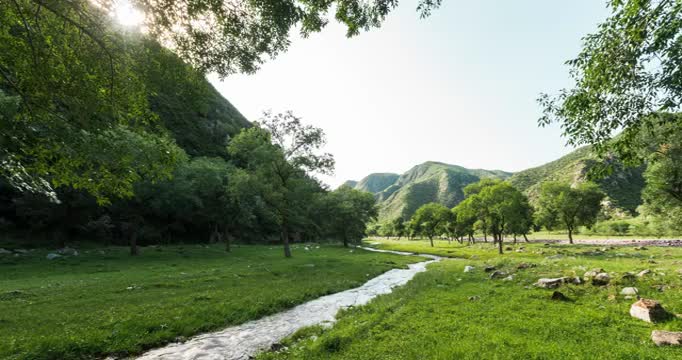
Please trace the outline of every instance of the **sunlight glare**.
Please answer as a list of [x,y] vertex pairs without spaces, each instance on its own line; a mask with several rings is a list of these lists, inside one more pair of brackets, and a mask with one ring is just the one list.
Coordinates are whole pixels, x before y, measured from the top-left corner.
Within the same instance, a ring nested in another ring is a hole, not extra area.
[[144,14],[140,11],[132,6],[129,0],[120,0],[116,2],[116,3],[113,15],[116,21],[123,26],[132,27],[140,26],[144,20]]

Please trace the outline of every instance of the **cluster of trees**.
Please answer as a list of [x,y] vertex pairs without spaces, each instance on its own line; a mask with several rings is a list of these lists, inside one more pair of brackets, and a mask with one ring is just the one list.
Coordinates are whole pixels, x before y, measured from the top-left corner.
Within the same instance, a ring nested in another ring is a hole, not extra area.
[[597,186],[591,183],[584,183],[576,186],[555,182],[545,182],[542,187],[535,208],[526,196],[507,182],[499,180],[484,179],[463,188],[465,199],[453,208],[449,209],[438,203],[425,204],[418,209],[409,221],[397,218],[381,227],[380,234],[387,236],[406,237],[426,236],[434,247],[434,237],[445,236],[450,242],[453,238],[463,243],[465,236],[471,244],[475,241],[474,233],[482,233],[484,241],[488,242],[488,235],[492,235],[494,244],[498,244],[499,254],[503,253],[504,236],[512,236],[515,243],[518,236],[523,236],[526,241],[528,233],[543,226],[548,229],[562,228],[568,230],[570,243],[573,243],[572,232],[579,226],[592,226],[596,222],[604,195]]
[[330,191],[315,179],[314,174],[332,172],[334,162],[331,155],[318,153],[325,140],[322,130],[301,124],[300,119],[290,113],[268,114],[255,126],[244,129],[228,143],[226,157],[189,157],[183,154],[170,179],[154,182],[144,181],[136,184],[132,197],[98,206],[96,198],[85,192],[66,187],[58,188],[59,203],[41,194],[3,189],[4,205],[12,204],[0,216],[16,230],[26,229],[34,237],[40,234],[51,234],[53,244],[63,246],[67,238],[91,236],[105,243],[128,243],[134,256],[138,251],[138,243],[170,243],[176,241],[198,241],[225,242],[227,252],[233,239],[251,242],[282,241],[286,257],[291,256],[290,241],[337,239],[347,245],[364,237],[365,223],[377,216],[373,195],[345,187]]

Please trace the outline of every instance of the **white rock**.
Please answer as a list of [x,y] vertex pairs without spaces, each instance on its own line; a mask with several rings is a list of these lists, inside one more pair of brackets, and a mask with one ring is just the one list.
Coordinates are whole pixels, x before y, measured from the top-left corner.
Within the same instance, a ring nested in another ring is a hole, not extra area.
[[51,260],[62,257],[61,255],[54,253],[49,253],[48,255],[47,253],[46,259]]
[[12,252],[7,250],[3,248],[0,248],[0,254],[11,254]]
[[641,320],[652,323],[665,320],[670,318],[671,316],[657,301],[648,299],[641,299],[632,305],[630,311],[630,315]]
[[651,336],[652,340],[656,345],[661,346],[665,345],[682,346],[682,332],[673,332],[657,330],[653,330]]
[[464,269],[464,271],[465,273],[472,272],[476,269],[472,266],[465,266]]
[[638,289],[634,287],[626,287],[621,290],[620,294],[623,295],[629,296],[633,296],[638,294]]
[[637,277],[642,277],[647,275],[652,272],[651,271],[647,269],[642,271],[637,274]]

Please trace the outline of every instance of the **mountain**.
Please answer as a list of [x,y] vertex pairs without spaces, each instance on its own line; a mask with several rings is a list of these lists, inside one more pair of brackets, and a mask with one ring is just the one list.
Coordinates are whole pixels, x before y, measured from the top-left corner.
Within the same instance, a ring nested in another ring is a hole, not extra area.
[[[547,181],[558,181],[567,182],[572,184],[586,181],[588,171],[600,161],[590,146],[584,146],[556,160],[543,165],[516,173],[509,179],[511,184],[528,195],[531,201],[537,197],[541,183]],[[645,165],[639,167],[631,168],[616,167],[612,174],[596,182],[607,195],[611,208],[618,208],[634,214],[637,207],[642,203],[641,194],[645,184],[643,176]]]
[[484,178],[508,179],[512,173],[496,170],[470,169],[459,166],[436,162],[426,162],[414,167],[402,175],[386,173],[371,174],[355,184],[355,189],[371,192],[375,195],[379,204],[379,220],[384,221],[398,217],[409,218],[421,205],[431,202],[439,202],[449,207],[453,207],[463,199],[463,187]]
[[156,43],[149,41],[142,45],[148,56],[139,63],[143,69],[142,74],[149,94],[148,99],[151,109],[159,115],[159,120],[171,133],[178,144],[191,156],[226,156],[226,147],[228,139],[236,135],[242,128],[251,126],[250,122],[208,82],[204,75],[193,69],[174,54]]
[[[349,181],[345,184],[356,189],[374,193],[379,207],[379,222],[401,217],[407,219],[421,206],[430,202],[438,202],[452,208],[463,199],[462,189],[468,184],[478,181],[483,178],[493,178],[507,180],[514,186],[526,194],[533,201],[537,196],[541,183],[548,181],[560,181],[572,184],[587,181],[587,172],[600,161],[590,147],[582,147],[556,160],[540,166],[514,173],[497,170],[470,169],[438,162],[427,162],[414,167],[402,175],[381,173],[369,175],[360,181]],[[633,168],[616,167],[614,173],[596,182],[607,195],[607,205],[612,214],[635,214],[636,208],[642,203],[641,194],[645,184],[643,174],[645,166]]]

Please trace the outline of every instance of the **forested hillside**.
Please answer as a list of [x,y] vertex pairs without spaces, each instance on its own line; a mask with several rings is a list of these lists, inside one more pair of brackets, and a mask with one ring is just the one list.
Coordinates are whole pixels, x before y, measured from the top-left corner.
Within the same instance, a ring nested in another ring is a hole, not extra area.
[[373,174],[360,181],[354,188],[374,193],[379,203],[379,220],[383,221],[400,217],[407,219],[422,205],[431,202],[439,202],[451,208],[465,198],[462,191],[465,186],[485,178],[506,179],[512,174],[498,170],[467,169],[460,166],[434,162],[427,162],[414,167],[402,175],[390,174]]
[[[538,194],[541,182],[549,181],[558,181],[573,184],[581,183],[587,180],[588,171],[600,161],[589,146],[578,149],[556,160],[540,166],[515,173],[509,180],[514,186],[528,195],[532,201]],[[596,181],[599,186],[607,195],[612,207],[623,209],[633,214],[637,207],[642,204],[642,191],[645,185],[643,176],[644,166],[632,168],[625,168],[621,166],[617,166],[612,174]]]

